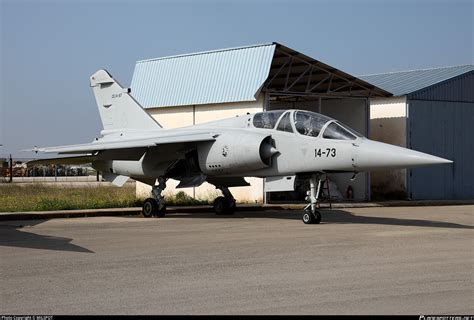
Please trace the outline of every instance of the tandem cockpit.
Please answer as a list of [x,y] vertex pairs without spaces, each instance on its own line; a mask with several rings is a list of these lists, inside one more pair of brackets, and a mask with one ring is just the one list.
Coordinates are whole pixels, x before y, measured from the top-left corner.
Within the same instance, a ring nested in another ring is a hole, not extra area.
[[273,111],[262,112],[254,114],[252,123],[255,128],[277,130],[290,133],[296,133],[311,137],[321,137],[325,139],[346,140],[355,140],[364,136],[354,130],[334,119],[318,113],[302,110],[277,110]]

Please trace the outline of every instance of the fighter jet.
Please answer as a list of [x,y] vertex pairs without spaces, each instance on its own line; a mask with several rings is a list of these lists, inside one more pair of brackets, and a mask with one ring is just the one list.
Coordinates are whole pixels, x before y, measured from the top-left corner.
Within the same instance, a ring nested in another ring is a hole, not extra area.
[[452,161],[409,149],[370,140],[337,120],[320,114],[303,110],[277,110],[244,115],[227,119],[174,129],[165,129],[141,107],[131,94],[130,89],[124,88],[105,70],[99,70],[90,77],[90,84],[96,99],[103,127],[100,138],[86,144],[41,148],[34,148],[36,152],[53,153],[77,156],[31,161],[30,165],[45,163],[91,163],[92,167],[101,172],[104,179],[122,187],[130,177],[152,186],[152,196],[144,201],[142,212],[144,217],[165,216],[166,206],[163,194],[167,180],[171,178],[179,181],[178,188],[195,187],[206,181],[212,184],[223,193],[213,201],[216,214],[232,214],[236,207],[236,201],[228,188],[248,185],[244,177],[264,177],[271,191],[294,191],[296,176],[309,178],[310,188],[305,199],[309,202],[301,218],[305,224],[321,222],[321,214],[317,207],[322,174],[350,172],[355,173],[379,169],[390,169],[452,163]]

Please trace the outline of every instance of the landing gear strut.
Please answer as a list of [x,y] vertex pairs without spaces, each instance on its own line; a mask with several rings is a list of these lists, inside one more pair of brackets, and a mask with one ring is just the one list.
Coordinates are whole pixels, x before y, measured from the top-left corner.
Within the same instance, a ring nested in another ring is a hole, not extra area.
[[153,198],[147,198],[144,202],[142,210],[143,217],[149,218],[153,216],[164,217],[166,212],[166,205],[162,193],[166,187],[166,179],[162,177],[158,177],[158,185],[152,186],[152,194]]
[[307,193],[308,195],[305,199],[309,201],[309,204],[304,208],[304,212],[302,218],[302,219],[305,224],[319,224],[321,221],[321,213],[317,209],[317,205],[320,192],[321,188],[321,178],[319,174],[312,174],[310,180],[310,189]]
[[235,199],[227,187],[217,186],[215,187],[221,191],[223,195],[224,196],[220,196],[215,199],[214,204],[214,210],[217,216],[218,215],[230,215],[234,213],[236,208],[236,201]]

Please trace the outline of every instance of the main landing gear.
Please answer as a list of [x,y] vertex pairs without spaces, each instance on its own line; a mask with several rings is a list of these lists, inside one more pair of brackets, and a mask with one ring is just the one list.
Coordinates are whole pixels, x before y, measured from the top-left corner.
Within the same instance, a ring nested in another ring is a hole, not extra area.
[[214,210],[216,214],[217,215],[230,215],[234,213],[236,208],[236,201],[235,199],[227,187],[217,186],[215,187],[221,191],[223,195],[224,196],[220,196],[215,199],[214,204]]
[[321,188],[321,178],[319,174],[312,174],[310,180],[310,189],[307,193],[306,199],[310,203],[304,208],[304,212],[302,218],[302,219],[305,224],[319,224],[322,218],[321,213],[317,209],[317,205],[320,192]]
[[164,200],[162,193],[166,187],[166,179],[161,176],[158,180],[158,185],[152,186],[152,198],[147,198],[144,202],[142,209],[142,213],[145,218],[149,218],[153,216],[160,217],[164,217],[166,212],[166,204]]

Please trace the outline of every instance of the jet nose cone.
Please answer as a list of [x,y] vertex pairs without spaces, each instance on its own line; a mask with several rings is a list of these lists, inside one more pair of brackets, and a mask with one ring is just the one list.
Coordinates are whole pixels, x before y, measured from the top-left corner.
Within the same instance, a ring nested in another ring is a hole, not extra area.
[[370,140],[365,140],[360,146],[354,161],[355,167],[369,170],[413,167],[452,163],[452,161],[450,160],[413,150],[400,147]]
[[432,162],[429,164],[450,164],[454,162],[451,160],[446,159],[439,157],[434,156],[430,156],[430,158],[426,160]]

